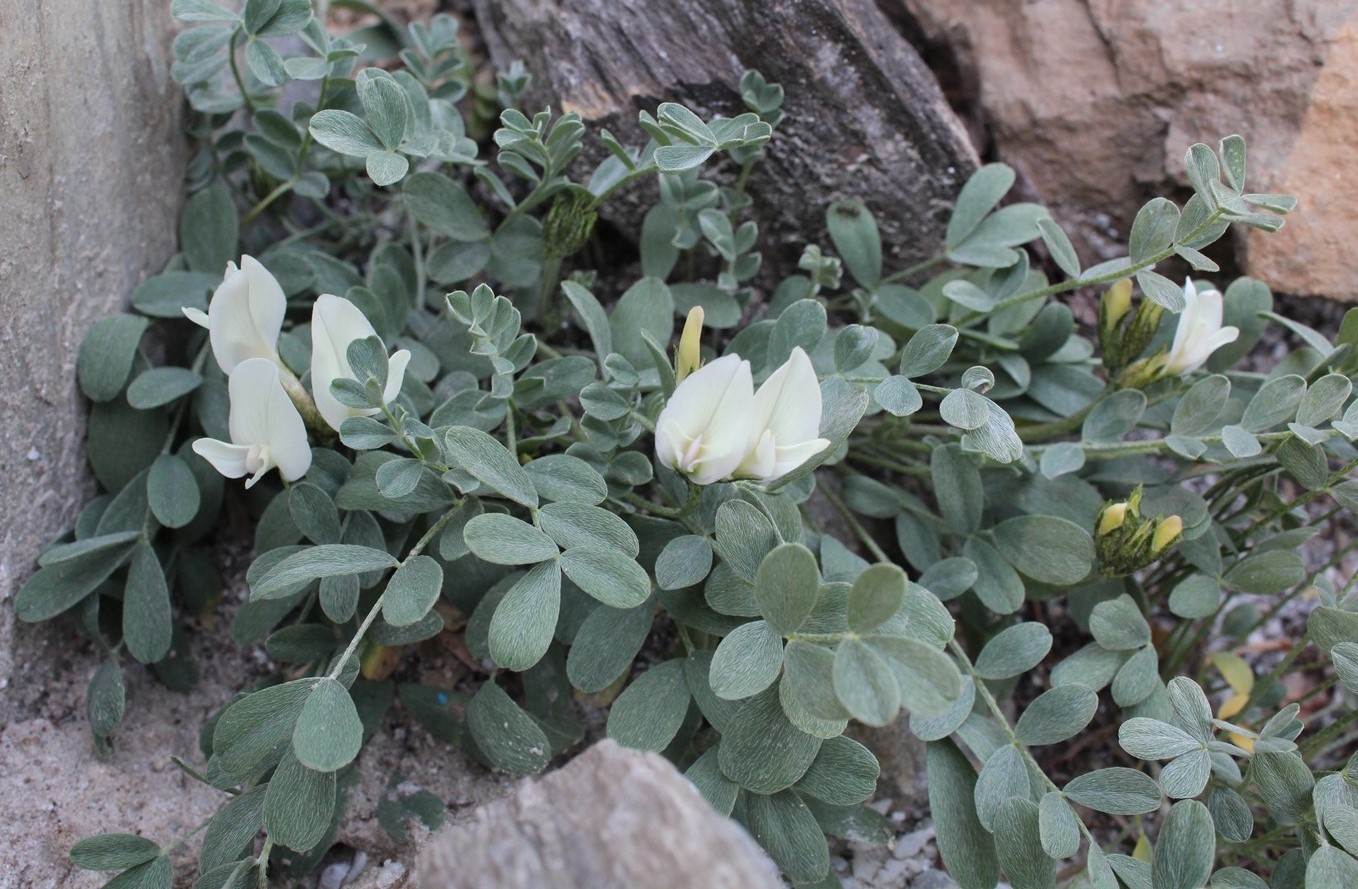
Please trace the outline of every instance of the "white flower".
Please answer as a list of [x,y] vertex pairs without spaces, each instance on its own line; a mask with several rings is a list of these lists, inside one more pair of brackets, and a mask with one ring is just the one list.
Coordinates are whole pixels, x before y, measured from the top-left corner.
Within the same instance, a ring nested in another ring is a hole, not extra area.
[[686,476],[695,484],[708,485],[728,477],[744,459],[750,436],[750,419],[755,404],[750,363],[733,354],[716,360],[691,373],[677,386],[656,422],[656,451],[662,464]]
[[798,346],[786,362],[771,374],[755,394],[746,454],[734,473],[738,476],[768,481],[782,476],[795,469],[827,447],[830,441],[819,437],[822,403],[818,380],[810,359]]
[[312,457],[304,422],[282,385],[278,366],[266,358],[248,358],[237,365],[229,377],[230,408],[229,425],[231,443],[203,438],[193,442],[193,450],[208,461],[223,475],[229,478],[238,478],[250,474],[246,487],[250,487],[275,466],[286,481],[294,481],[305,475],[311,464]]
[[242,255],[240,269],[233,263],[228,263],[223,281],[214,292],[207,313],[193,308],[183,308],[184,314],[191,320],[209,330],[211,346],[219,366],[228,376],[243,362],[251,358],[264,358],[281,366],[276,346],[286,310],[286,298],[280,285],[262,264],[249,255]]
[[1164,369],[1169,374],[1183,374],[1201,367],[1217,349],[1236,340],[1240,332],[1235,326],[1223,326],[1223,295],[1213,288],[1199,293],[1191,279],[1186,279],[1184,287],[1185,308],[1180,315],[1172,346],[1165,360]]
[[[311,374],[314,400],[323,419],[338,432],[344,419],[357,416],[371,416],[379,412],[377,408],[352,408],[341,403],[331,393],[330,384],[337,379],[355,377],[347,357],[348,345],[354,341],[376,335],[374,328],[359,308],[347,300],[330,294],[322,294],[314,304],[311,324],[312,344]],[[388,404],[399,395],[411,353],[407,350],[399,350],[389,357],[388,375],[383,397]]]

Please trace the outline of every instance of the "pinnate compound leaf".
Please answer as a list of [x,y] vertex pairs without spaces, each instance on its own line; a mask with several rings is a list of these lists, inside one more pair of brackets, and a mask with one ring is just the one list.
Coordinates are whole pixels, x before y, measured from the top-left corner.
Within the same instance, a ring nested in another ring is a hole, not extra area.
[[314,848],[324,837],[331,823],[336,801],[336,773],[312,770],[301,764],[289,749],[285,754],[267,785],[264,810],[264,828],[276,842],[296,851],[303,852]]
[[724,775],[755,794],[773,794],[790,787],[806,773],[819,751],[822,741],[798,729],[789,721],[782,708],[776,689],[769,689],[741,703],[724,729],[719,747],[719,764]]
[[467,726],[478,747],[494,765],[514,774],[526,775],[539,771],[547,765],[550,757],[550,746],[546,736],[536,722],[513,701],[504,690],[488,681],[476,693],[467,708]]
[[521,672],[530,668],[544,656],[550,646],[559,616],[561,597],[561,573],[556,561],[545,561],[534,566],[512,586],[496,607],[490,623],[488,640],[491,657],[503,668]]
[[777,680],[783,662],[783,643],[781,635],[763,620],[742,624],[722,640],[713,654],[710,677],[712,691],[723,699],[734,700],[747,698],[764,690]]
[[307,548],[287,556],[252,584],[252,599],[269,599],[290,595],[295,584],[328,577],[361,574],[371,571],[379,571],[398,565],[398,560],[387,552],[369,547],[347,544],[333,544]]
[[419,555],[407,560],[392,576],[388,582],[383,598],[382,611],[384,620],[392,626],[401,627],[412,625],[423,619],[438,600],[443,584],[443,572],[439,563],[429,556]]
[[1011,678],[1034,668],[1050,652],[1053,642],[1050,630],[1043,624],[1033,621],[1013,625],[1003,630],[986,643],[975,663],[976,674],[985,679],[996,680]]
[[1041,799],[1039,807],[1039,825],[1042,850],[1051,858],[1058,860],[1071,857],[1078,851],[1080,840],[1079,819],[1059,791],[1048,791]]
[[856,639],[850,639],[841,643],[835,654],[833,669],[834,689],[842,705],[856,719],[870,726],[885,726],[895,719],[901,705],[900,688],[889,665],[870,645]]
[[796,543],[786,543],[774,548],[762,561],[756,575],[754,587],[755,599],[765,620],[779,633],[792,633],[801,625],[815,606],[820,586],[820,574],[815,557],[806,547]]
[[1085,728],[1093,717],[1098,707],[1098,696],[1093,690],[1079,684],[1066,684],[1047,690],[1032,702],[1022,713],[1015,727],[1016,735],[1021,743],[1031,746],[1053,744],[1070,738]]
[[830,867],[828,845],[823,831],[801,797],[793,791],[784,791],[771,795],[752,794],[747,797],[747,825],[753,835],[795,884],[811,883],[825,879]]

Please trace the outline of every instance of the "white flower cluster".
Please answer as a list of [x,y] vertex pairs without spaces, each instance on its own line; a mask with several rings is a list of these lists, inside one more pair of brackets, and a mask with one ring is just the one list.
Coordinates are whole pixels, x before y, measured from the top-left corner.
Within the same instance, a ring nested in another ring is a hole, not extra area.
[[[250,487],[275,466],[286,481],[298,480],[309,470],[312,458],[306,427],[293,398],[309,398],[296,377],[280,358],[276,347],[286,309],[286,297],[280,285],[262,264],[249,255],[242,257],[240,268],[229,262],[222,284],[214,292],[207,313],[192,308],[183,311],[192,321],[208,329],[213,354],[229,381],[230,406],[229,423],[230,443],[206,438],[195,441],[192,448],[227,478],[250,476],[245,487]],[[354,376],[346,355],[350,342],[376,335],[373,326],[354,304],[338,296],[323,293],[314,304],[311,322],[311,381],[315,405],[325,423],[337,431],[348,417],[375,415],[379,410],[351,408],[342,404],[329,391],[333,380]],[[391,355],[384,399],[390,403],[399,394],[410,353],[402,349]]]
[[[659,417],[656,426],[656,452],[662,464],[688,477],[694,484],[705,485],[733,477],[769,481],[785,475],[825,449],[831,442],[818,436],[823,404],[817,378],[809,358],[801,348],[794,348],[789,358],[754,391],[750,362],[734,354],[717,359],[682,378]],[[681,341],[681,357],[686,351]]]

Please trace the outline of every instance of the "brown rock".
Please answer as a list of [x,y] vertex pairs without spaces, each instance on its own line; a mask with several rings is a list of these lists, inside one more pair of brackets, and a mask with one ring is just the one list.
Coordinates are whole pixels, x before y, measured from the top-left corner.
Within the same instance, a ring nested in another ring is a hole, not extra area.
[[998,156],[1021,170],[1036,194],[1072,232],[1086,265],[1122,254],[1132,218],[1146,198],[1186,184],[1181,161],[1188,146],[1238,132],[1249,142],[1250,191],[1298,193],[1302,203],[1280,234],[1237,236],[1244,270],[1285,293],[1351,298],[1357,295],[1344,249],[1358,219],[1350,196],[1358,192],[1358,170],[1349,163],[1358,99],[1351,86],[1358,74],[1358,4],[1350,0],[1268,0],[1208,4],[1169,0],[1127,3],[1110,0],[1001,0],[971,4],[937,0],[904,0],[928,42],[947,45],[956,56],[963,81],[973,83]]
[[524,780],[511,798],[486,805],[473,812],[469,823],[447,828],[432,838],[419,857],[417,885],[445,889],[477,889],[491,885],[500,889],[607,889],[629,887],[652,889],[772,889],[781,885],[773,864],[741,827],[715,813],[690,783],[658,755],[627,750],[606,739],[545,778]]
[[[787,244],[794,260],[803,243],[823,240],[825,207],[839,197],[859,197],[877,213],[887,251],[906,263],[933,253],[957,190],[976,165],[974,150],[922,59],[872,0],[633,0],[476,0],[478,18],[497,66],[522,58],[534,79],[528,106],[580,111],[585,120],[638,144],[644,140],[636,115],[665,101],[685,102],[705,116],[743,112],[737,88],[743,70],[753,67],[785,88],[787,117],[748,184],[766,244]],[[644,202],[613,201],[603,209],[631,233],[640,225],[639,205],[654,202],[654,187],[638,186]]]

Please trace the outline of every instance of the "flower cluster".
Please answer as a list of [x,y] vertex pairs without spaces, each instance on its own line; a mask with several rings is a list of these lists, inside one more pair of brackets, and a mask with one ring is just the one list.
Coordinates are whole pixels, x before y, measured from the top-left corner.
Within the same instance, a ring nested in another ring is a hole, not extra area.
[[[250,476],[245,487],[253,486],[269,469],[277,468],[285,481],[296,481],[308,472],[312,457],[303,414],[317,415],[336,432],[347,417],[375,415],[379,410],[351,408],[340,403],[330,391],[333,381],[354,376],[347,357],[348,344],[377,334],[361,310],[344,298],[324,293],[312,307],[310,395],[280,357],[276,346],[287,308],[285,294],[275,278],[253,257],[245,255],[239,267],[229,262],[222,284],[214,292],[207,313],[186,307],[183,314],[208,330],[211,347],[221,370],[228,375],[230,400],[229,443],[206,438],[195,441],[192,448],[227,478]],[[390,402],[399,395],[410,353],[401,349],[391,356],[384,400]]]
[[686,325],[679,347],[679,382],[656,423],[656,452],[662,464],[686,476],[693,484],[704,485],[738,477],[768,482],[789,473],[825,449],[831,442],[819,437],[822,403],[817,377],[809,357],[799,346],[755,391],[750,362],[733,353],[688,373],[695,364],[702,317],[697,309]]

